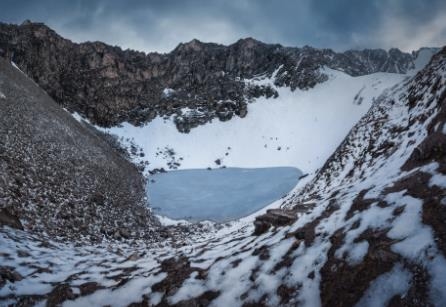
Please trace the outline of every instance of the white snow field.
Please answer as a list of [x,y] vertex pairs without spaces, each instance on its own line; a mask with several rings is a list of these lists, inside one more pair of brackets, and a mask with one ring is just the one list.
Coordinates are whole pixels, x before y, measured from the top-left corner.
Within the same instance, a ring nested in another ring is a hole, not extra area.
[[[369,109],[375,97],[382,93],[385,88],[390,87],[404,79],[406,75],[386,73],[379,73],[358,77],[352,77],[342,72],[329,69],[324,70],[329,76],[329,80],[309,90],[298,90],[292,91],[286,87],[276,88],[280,96],[275,99],[260,98],[248,105],[248,115],[244,118],[235,117],[225,123],[215,119],[210,123],[194,128],[187,134],[178,132],[172,118],[164,119],[159,117],[142,127],[136,127],[128,123],[106,130],[112,134],[117,135],[124,144],[132,142],[143,149],[145,156],[136,158],[135,162],[149,161],[148,169],[161,168],[169,169],[167,163],[171,161],[171,157],[158,153],[172,148],[180,165],[177,169],[195,169],[219,166],[214,162],[219,158],[222,166],[252,168],[259,167],[290,166],[299,168],[304,173],[313,173],[320,167],[341,142],[353,126]],[[272,79],[257,78],[246,82],[274,85]]]

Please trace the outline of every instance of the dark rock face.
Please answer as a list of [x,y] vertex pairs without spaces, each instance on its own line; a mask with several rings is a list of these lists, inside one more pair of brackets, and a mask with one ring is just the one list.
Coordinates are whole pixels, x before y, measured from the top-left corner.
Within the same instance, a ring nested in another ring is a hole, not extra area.
[[94,282],[87,282],[85,283],[84,283],[79,286],[80,292],[80,293],[82,296],[91,294],[98,290],[102,288],[98,283]]
[[23,278],[19,273],[14,270],[14,268],[2,266],[0,266],[0,287],[3,287],[6,282],[8,281],[12,283],[22,280]]
[[0,208],[0,226],[8,226],[12,228],[23,230],[23,227],[21,223],[19,218],[14,214],[5,208]]
[[[225,121],[235,116],[245,117],[248,103],[255,97],[277,97],[278,93],[270,86],[258,85],[244,81],[259,76],[274,77],[275,86],[286,86],[292,89],[308,89],[328,78],[320,69],[323,65],[355,76],[378,72],[404,73],[413,66],[413,56],[394,49],[388,51],[378,50],[348,51],[341,54],[328,49],[319,50],[310,47],[290,48],[262,43],[251,38],[243,39],[229,46],[201,42],[196,40],[180,45],[169,54],[147,53],[124,50],[98,42],[76,44],[61,37],[43,24],[27,22],[21,25],[0,24],[0,55],[13,61],[57,102],[71,111],[79,112],[100,126],[110,126],[126,121],[136,124],[148,122],[158,115],[163,116],[173,115],[179,131],[186,132],[215,118]],[[185,106],[192,111],[184,113]]]
[[68,284],[60,284],[54,288],[48,296],[47,306],[59,306],[63,305],[61,303],[67,300],[73,299],[76,297],[75,296],[71,288]]
[[145,180],[135,167],[91,128],[74,120],[71,115],[63,110],[31,80],[4,60],[0,59],[0,224],[22,229],[19,217],[25,229],[77,237],[87,235],[94,239],[110,236],[117,232],[123,237],[152,237],[151,231],[155,222],[147,209],[145,201]]
[[279,226],[289,225],[296,221],[297,217],[296,218],[297,211],[293,210],[273,209],[269,209],[265,214],[257,216],[254,222],[255,229],[254,232],[255,235],[259,235],[264,233],[272,226],[276,227]]

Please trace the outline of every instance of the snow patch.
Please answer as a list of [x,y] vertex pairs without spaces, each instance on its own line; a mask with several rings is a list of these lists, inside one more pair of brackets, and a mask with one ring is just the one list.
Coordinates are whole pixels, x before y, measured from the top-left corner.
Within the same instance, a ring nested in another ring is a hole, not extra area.
[[81,123],[84,121],[85,121],[87,120],[83,118],[79,113],[75,112],[73,112],[72,114],[71,112],[72,117],[77,121]]
[[437,173],[432,176],[429,182],[429,186],[431,187],[433,186],[437,186],[441,188],[446,188],[446,175],[443,175],[439,173]]
[[355,306],[368,307],[377,307],[386,306],[389,301],[393,297],[397,295],[404,296],[407,292],[409,288],[412,275],[408,270],[404,269],[401,264],[397,264],[391,271],[380,276],[374,280],[369,288],[361,299]]
[[171,219],[165,216],[159,215],[155,215],[161,224],[161,225],[166,226],[183,225],[187,225],[191,223],[186,220],[177,220]]
[[13,61],[11,61],[11,65],[22,73],[25,74]]
[[172,96],[175,92],[175,90],[170,88],[167,88],[163,89],[162,93],[162,97],[164,98],[168,98]]
[[415,74],[416,73],[425,67],[430,61],[433,55],[437,53],[439,50],[439,48],[420,48],[416,53],[416,57],[414,61],[414,68],[407,73],[411,74]]
[[159,273],[161,274],[144,277],[133,278],[121,287],[114,290],[107,289],[99,290],[90,295],[81,297],[73,301],[68,301],[63,304],[64,307],[89,306],[102,306],[107,305],[119,307],[124,307],[134,302],[136,297],[141,297],[142,302],[142,294],[150,294],[152,285],[164,279],[167,275],[166,273]]

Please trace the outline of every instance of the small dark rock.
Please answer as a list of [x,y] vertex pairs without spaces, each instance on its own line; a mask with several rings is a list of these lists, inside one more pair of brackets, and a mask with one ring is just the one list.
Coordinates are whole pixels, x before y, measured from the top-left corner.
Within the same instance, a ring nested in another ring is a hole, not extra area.
[[296,220],[296,216],[295,212],[291,210],[287,211],[280,209],[270,209],[264,214],[256,217],[254,223],[255,229],[254,234],[259,235],[265,232],[272,226],[284,226],[290,224]]
[[4,209],[0,209],[0,226],[8,226],[12,228],[23,230],[23,226],[21,223],[19,218],[9,210],[6,208],[2,208]]
[[121,236],[122,237],[126,239],[130,238],[131,234],[129,230],[130,229],[124,228],[123,228],[119,230],[119,232]]
[[83,296],[91,294],[98,290],[102,288],[98,283],[94,282],[88,282],[81,284],[79,287],[81,295]]
[[11,267],[1,266],[0,269],[0,287],[1,287],[8,281],[12,283],[22,280],[23,278],[21,275],[12,268]]
[[48,306],[60,306],[62,302],[66,301],[67,300],[71,300],[75,298],[75,296],[71,288],[68,284],[60,284],[53,288],[53,289],[48,296],[47,305]]

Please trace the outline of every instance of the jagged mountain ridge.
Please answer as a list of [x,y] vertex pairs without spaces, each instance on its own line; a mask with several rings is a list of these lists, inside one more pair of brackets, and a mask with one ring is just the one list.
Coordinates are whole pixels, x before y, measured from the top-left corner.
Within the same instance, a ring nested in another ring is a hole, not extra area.
[[[158,116],[174,115],[178,131],[185,132],[216,117],[224,121],[236,116],[244,117],[247,112],[247,103],[253,99],[261,96],[276,97],[278,93],[272,87],[249,84],[243,81],[261,75],[270,77],[275,73],[275,85],[303,89],[307,89],[327,80],[327,76],[319,70],[324,66],[356,76],[379,72],[404,73],[413,68],[416,54],[404,53],[397,49],[386,51],[379,49],[357,51],[353,50],[339,53],[329,49],[317,49],[309,47],[295,48],[266,44],[250,38],[240,40],[229,46],[201,42],[197,40],[181,44],[168,54],[151,53],[147,54],[130,50],[124,50],[98,42],[76,44],[61,37],[43,24],[27,22],[21,25],[0,24],[0,55],[13,61],[29,76],[34,80],[57,102],[71,111],[80,113],[93,123],[103,126],[112,126],[126,121],[136,124],[147,122]],[[184,107],[195,112],[182,113]]]

